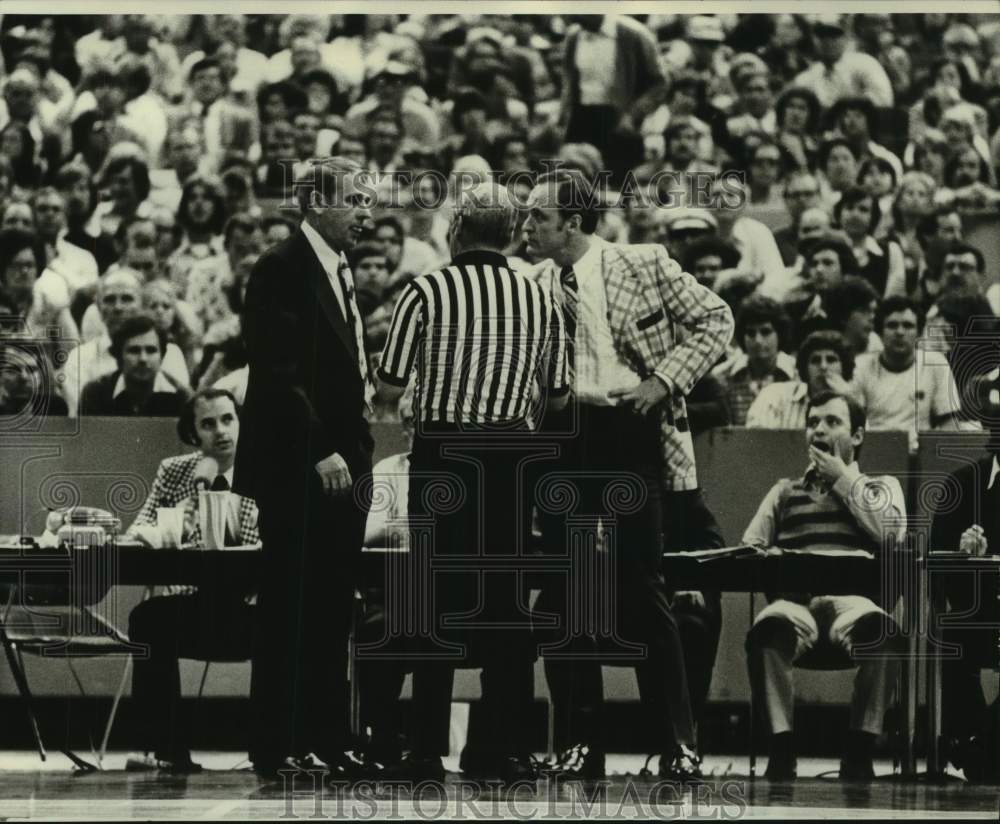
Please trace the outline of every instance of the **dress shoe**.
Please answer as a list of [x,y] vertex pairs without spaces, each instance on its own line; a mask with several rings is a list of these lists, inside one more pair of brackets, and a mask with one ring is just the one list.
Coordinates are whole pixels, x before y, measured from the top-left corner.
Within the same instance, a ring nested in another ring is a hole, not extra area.
[[873,762],[873,754],[875,739],[873,734],[852,730],[849,734],[844,756],[840,764],[840,776],[841,780],[860,781],[872,781],[875,777]]
[[386,780],[419,782],[428,781],[444,782],[447,774],[440,757],[434,756],[417,756],[411,753],[406,756],[397,764],[386,768],[380,776]]
[[765,778],[772,781],[791,781],[797,777],[797,761],[794,751],[794,744],[792,732],[773,735],[771,739],[768,764],[765,773]]
[[189,758],[183,758],[174,760],[159,758],[151,754],[142,754],[136,753],[129,756],[126,761],[125,770],[129,772],[144,772],[155,771],[178,775],[199,773],[203,771],[202,766],[194,762]]
[[875,777],[873,759],[869,755],[867,758],[861,757],[841,758],[839,776],[841,780],[858,781],[872,781]]
[[701,767],[701,760],[694,750],[684,745],[678,745],[671,756],[661,754],[659,766],[659,776],[663,779],[679,783],[698,782],[704,779]]
[[270,760],[254,762],[253,770],[263,781],[281,781],[287,776],[293,773],[307,772],[308,770],[322,768],[312,757],[308,756],[288,756],[279,760]]
[[603,751],[599,751],[587,744],[579,743],[566,749],[552,762],[548,766],[546,771],[552,774],[555,779],[593,781],[602,779],[606,776],[605,765],[605,755]]
[[532,782],[538,780],[540,769],[538,761],[531,755],[522,756],[509,756],[502,759],[498,766],[497,774],[501,782],[505,784],[514,784],[520,782]]
[[306,756],[319,765],[329,770],[329,778],[333,780],[345,780],[354,781],[381,777],[385,769],[383,763],[370,757],[358,750],[349,750],[327,754],[320,758],[314,755]]

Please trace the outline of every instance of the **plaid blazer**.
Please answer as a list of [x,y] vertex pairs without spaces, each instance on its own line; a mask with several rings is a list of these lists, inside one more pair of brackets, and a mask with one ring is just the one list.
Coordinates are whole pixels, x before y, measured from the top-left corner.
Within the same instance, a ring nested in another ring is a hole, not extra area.
[[[662,246],[651,244],[630,245],[602,243],[601,264],[607,299],[609,324],[616,351],[643,380],[655,374],[673,390],[669,399],[660,405],[664,483],[668,490],[691,490],[698,486],[692,437],[689,428],[684,398],[704,375],[709,372],[730,343],[734,325],[731,311],[724,301],[681,269]],[[531,274],[546,288],[563,299],[558,266],[548,259]]]
[[[166,458],[159,465],[150,493],[131,527],[142,525],[157,525],[157,507],[171,507],[184,505],[186,509],[186,524],[192,524],[191,532],[185,526],[186,538],[196,543],[201,542],[199,519],[194,516],[198,500],[194,484],[194,470],[203,453],[199,452]],[[252,498],[239,495],[239,530],[238,539],[241,545],[256,545],[260,543],[257,506]]]

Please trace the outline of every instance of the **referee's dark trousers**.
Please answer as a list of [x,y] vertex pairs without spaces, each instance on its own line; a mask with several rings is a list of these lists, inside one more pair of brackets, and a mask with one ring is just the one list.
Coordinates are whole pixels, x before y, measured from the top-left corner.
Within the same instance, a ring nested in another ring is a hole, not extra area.
[[[483,715],[490,720],[489,736],[496,757],[521,756],[530,751],[525,729],[533,701],[533,666],[535,650],[522,557],[527,551],[528,521],[525,484],[517,482],[518,467],[531,436],[524,424],[494,425],[427,423],[418,425],[410,458],[409,516],[411,524],[411,554],[422,533],[430,539],[431,567],[417,595],[430,609],[433,632],[417,643],[424,654],[415,662],[413,680],[413,753],[422,757],[447,756],[452,687],[455,667],[483,667]],[[437,559],[452,559],[465,555],[461,569],[435,567]],[[482,563],[479,559],[509,556],[509,563]]]
[[[539,508],[546,552],[568,553],[571,533],[574,520],[583,530],[593,530],[600,518],[612,553],[608,563],[614,572],[614,585],[576,573],[569,578],[549,575],[534,609],[539,628],[551,614],[557,616],[555,627],[537,630],[551,692],[570,697],[564,704],[567,717],[555,719],[559,745],[585,743],[603,752],[600,709],[602,702],[601,661],[634,667],[652,745],[669,755],[678,743],[694,748],[694,729],[680,633],[671,609],[661,569],[663,541],[662,454],[658,417],[638,415],[630,406],[606,407],[577,403],[575,422],[546,421],[546,430],[571,429],[572,436],[551,439],[561,444],[561,457],[549,464],[552,473],[542,477],[533,492]],[[594,618],[580,614],[581,605],[610,603],[614,631],[594,630]],[[575,496],[546,492],[547,483],[563,476],[576,491]],[[599,586],[599,593],[578,591]],[[581,560],[569,555],[575,565]]]

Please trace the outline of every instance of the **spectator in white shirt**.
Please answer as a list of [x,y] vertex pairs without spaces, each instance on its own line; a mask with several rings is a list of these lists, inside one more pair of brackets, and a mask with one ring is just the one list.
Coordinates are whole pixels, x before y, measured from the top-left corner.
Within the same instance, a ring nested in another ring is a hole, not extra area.
[[845,24],[841,14],[820,14],[814,22],[812,31],[818,60],[794,79],[792,85],[809,88],[815,93],[823,106],[828,108],[841,98],[848,96],[863,96],[869,98],[876,106],[884,108],[891,107],[894,102],[894,92],[888,76],[876,58],[861,52],[850,50]]
[[751,276],[762,294],[780,300],[792,285],[771,230],[761,222],[744,214],[747,198],[744,184],[739,175],[725,175],[716,179],[711,190],[712,212],[718,223],[718,235],[721,239],[733,242],[741,256],[737,269]]
[[894,296],[882,302],[876,314],[875,325],[883,343],[883,352],[859,356],[853,380],[854,393],[868,415],[871,430],[901,430],[909,433],[911,454],[917,450],[919,432],[941,429],[979,429],[978,423],[963,419],[960,396],[948,360],[941,352],[917,346],[925,317],[917,305],[906,296]]
[[48,268],[64,280],[71,302],[79,292],[92,296],[96,287],[99,274],[97,262],[91,253],[65,240],[66,226],[66,209],[64,196],[55,187],[44,187],[35,193],[33,204],[38,234],[48,248]]

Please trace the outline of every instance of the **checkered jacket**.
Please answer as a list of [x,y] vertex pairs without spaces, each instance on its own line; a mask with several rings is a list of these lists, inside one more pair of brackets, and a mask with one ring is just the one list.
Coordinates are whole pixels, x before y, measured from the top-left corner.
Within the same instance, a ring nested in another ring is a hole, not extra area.
[[[689,490],[697,487],[696,465],[684,398],[718,360],[730,342],[734,325],[731,311],[724,301],[681,269],[662,246],[651,244],[603,244],[601,262],[607,298],[609,324],[616,351],[643,380],[655,374],[676,391],[660,406],[664,481],[666,489]],[[530,274],[554,294],[561,295],[558,266],[548,259]]]
[[[185,505],[187,511],[185,521],[191,526],[190,533],[186,525],[184,538],[198,544],[201,538],[199,520],[195,515],[198,497],[194,485],[194,471],[198,462],[203,456],[201,452],[165,458],[159,465],[151,491],[132,526],[157,525],[157,508]],[[238,539],[241,545],[256,545],[260,543],[258,524],[258,509],[254,499],[239,495],[239,532]]]

